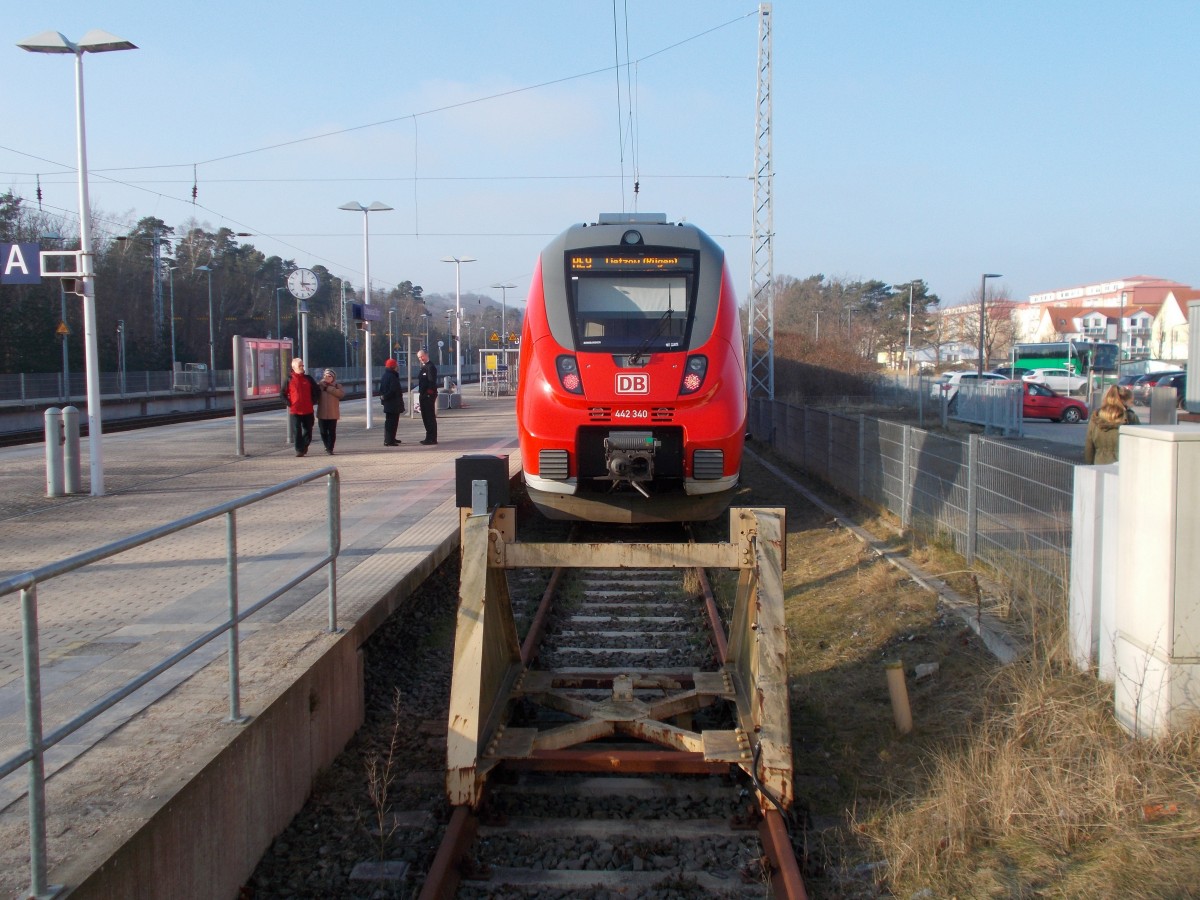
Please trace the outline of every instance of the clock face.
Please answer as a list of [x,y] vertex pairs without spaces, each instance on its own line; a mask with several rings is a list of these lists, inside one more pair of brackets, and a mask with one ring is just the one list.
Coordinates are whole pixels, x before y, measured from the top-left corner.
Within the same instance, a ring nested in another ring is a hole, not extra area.
[[288,277],[287,285],[289,292],[297,299],[309,299],[316,293],[318,286],[317,277],[312,270],[304,268],[295,269]]

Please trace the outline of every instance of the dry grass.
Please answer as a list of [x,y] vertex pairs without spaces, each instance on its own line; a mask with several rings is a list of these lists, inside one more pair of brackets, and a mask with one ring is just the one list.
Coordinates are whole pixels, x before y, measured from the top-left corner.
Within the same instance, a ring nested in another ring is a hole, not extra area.
[[[1032,650],[1023,660],[1002,669],[957,618],[940,608],[934,599],[798,497],[783,497],[778,480],[750,472],[750,481],[768,486],[764,505],[787,505],[789,512],[789,567],[785,577],[797,799],[817,826],[807,838],[806,878],[813,898],[914,897],[1002,897],[1157,898],[1200,897],[1200,726],[1163,741],[1135,741],[1114,723],[1111,687],[1070,668],[1065,657],[1065,606],[1061,599],[1046,600],[1037,579],[1015,566],[982,574],[991,609],[1028,637]],[[943,575],[961,593],[974,597],[974,576],[951,547],[936,543],[916,546],[884,518],[860,510],[853,516],[891,548],[903,550],[932,574]],[[882,663],[894,658],[904,662],[916,729],[902,738],[893,727]],[[916,664],[932,662],[941,667],[934,677],[918,682],[911,677]],[[834,505],[851,513],[849,502],[823,493]]]

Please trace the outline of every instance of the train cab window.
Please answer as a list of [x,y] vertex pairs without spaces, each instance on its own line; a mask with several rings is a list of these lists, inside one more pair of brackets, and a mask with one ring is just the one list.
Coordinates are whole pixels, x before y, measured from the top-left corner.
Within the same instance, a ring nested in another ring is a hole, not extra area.
[[691,311],[692,278],[689,274],[637,275],[621,272],[607,272],[597,276],[575,276],[571,278],[571,312],[578,349],[611,352],[630,352],[641,349],[655,351],[681,351],[685,349]]

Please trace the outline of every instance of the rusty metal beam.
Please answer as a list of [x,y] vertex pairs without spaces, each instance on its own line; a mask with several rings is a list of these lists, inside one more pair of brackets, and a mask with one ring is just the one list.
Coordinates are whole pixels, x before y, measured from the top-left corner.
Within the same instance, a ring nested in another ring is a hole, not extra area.
[[726,762],[710,762],[705,760],[702,753],[663,751],[564,750],[552,751],[538,751],[530,758],[505,760],[504,767],[526,771],[657,773],[692,774],[721,774],[729,772],[730,764]]
[[783,817],[777,810],[771,808],[764,811],[758,830],[765,852],[772,866],[772,883],[774,896],[780,900],[808,900],[804,884]]
[[426,877],[419,900],[450,900],[455,896],[460,879],[458,866],[473,842],[477,831],[477,819],[466,806],[455,806],[441,843]]

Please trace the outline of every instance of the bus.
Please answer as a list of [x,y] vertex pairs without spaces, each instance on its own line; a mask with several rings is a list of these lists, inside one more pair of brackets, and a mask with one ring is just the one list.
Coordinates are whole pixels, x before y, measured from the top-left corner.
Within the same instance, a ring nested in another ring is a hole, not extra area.
[[1068,341],[1016,344],[1013,349],[1012,368],[1028,370],[1047,368],[1064,368],[1075,374],[1116,374],[1119,360],[1117,343],[1072,340]]

